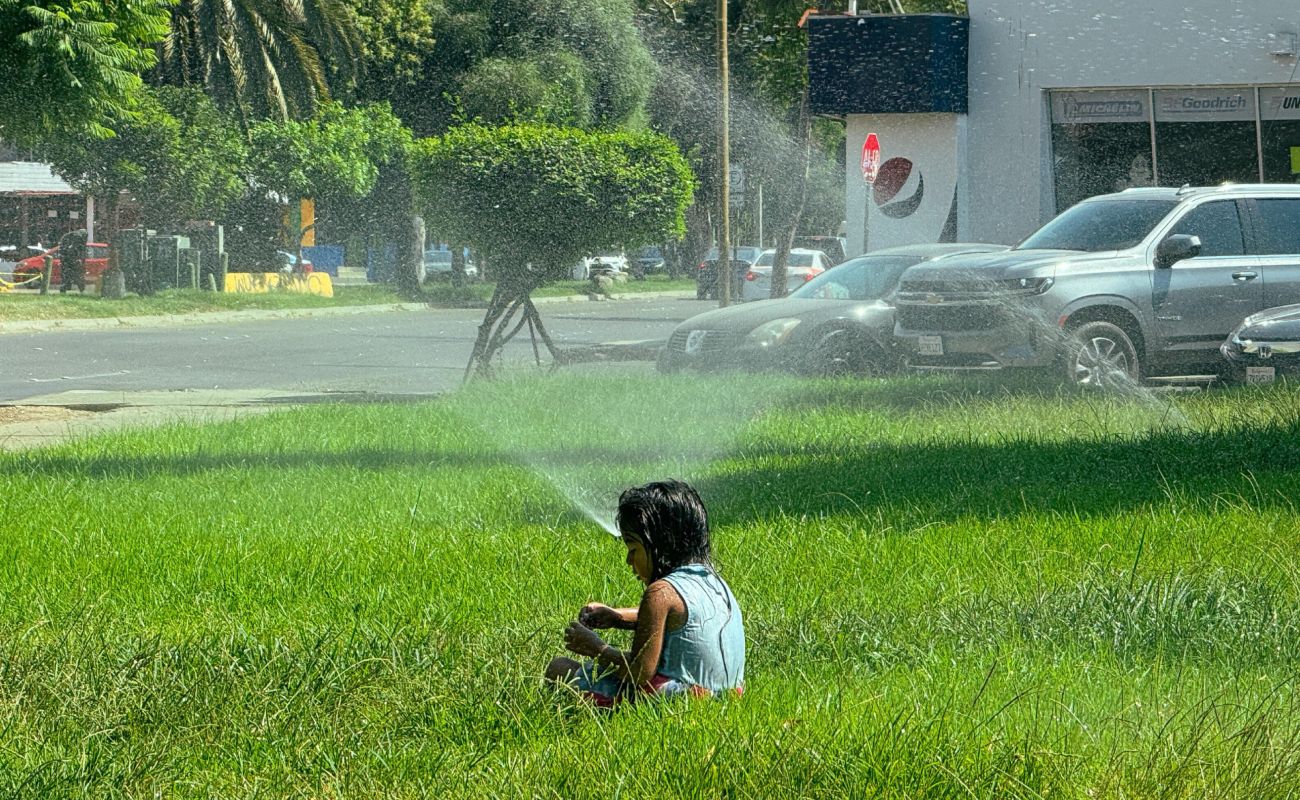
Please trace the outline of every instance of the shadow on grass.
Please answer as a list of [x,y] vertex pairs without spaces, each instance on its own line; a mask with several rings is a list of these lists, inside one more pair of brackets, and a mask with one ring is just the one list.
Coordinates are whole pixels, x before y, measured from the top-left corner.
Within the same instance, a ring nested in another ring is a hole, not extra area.
[[1163,431],[1127,437],[1051,442],[1032,440],[979,441],[870,446],[851,449],[788,453],[754,449],[744,469],[726,472],[699,485],[722,523],[780,512],[793,515],[868,512],[912,512],[933,520],[950,520],[965,516],[1013,516],[1021,513],[1051,511],[1086,516],[1107,515],[1133,508],[1167,502],[1173,494],[1207,499],[1220,495],[1253,508],[1294,507],[1300,470],[1300,420],[1215,431]]
[[[719,522],[728,523],[777,514],[810,515],[863,512],[916,513],[937,521],[972,515],[1001,516],[1039,510],[1095,516],[1163,502],[1177,492],[1208,499],[1219,493],[1249,507],[1292,506],[1300,470],[1300,413],[1293,411],[1272,422],[1211,430],[1165,430],[1129,436],[1049,442],[1004,436],[1000,440],[942,441],[871,445],[751,446],[723,457],[726,466],[698,484]],[[523,471],[580,475],[585,471],[624,470],[631,474],[689,453],[590,447],[520,452],[391,450],[242,452],[177,455],[109,455],[25,454],[0,459],[0,480],[82,476],[93,479],[142,478],[158,475],[187,475],[213,471],[282,470],[333,468],[380,471],[396,469],[489,469],[515,464]]]

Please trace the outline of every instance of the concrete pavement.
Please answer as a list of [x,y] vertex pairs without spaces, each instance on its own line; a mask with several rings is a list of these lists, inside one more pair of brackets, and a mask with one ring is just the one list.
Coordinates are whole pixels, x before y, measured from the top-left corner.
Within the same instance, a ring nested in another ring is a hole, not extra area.
[[[324,319],[287,319],[281,314],[251,320],[247,311],[188,316],[184,323],[168,317],[139,327],[94,319],[104,329],[77,332],[49,322],[44,331],[17,332],[0,340],[0,449],[24,449],[118,428],[180,422],[207,422],[304,404],[328,402],[368,402],[429,397],[458,387],[482,316],[482,309],[433,309],[415,303],[422,313],[387,313],[387,308],[314,309],[331,313]],[[668,292],[669,300],[631,294],[626,301],[597,302],[548,299],[547,327],[564,353],[563,362],[581,369],[609,369],[601,362],[640,361],[629,369],[652,369],[651,363],[673,325],[711,305]],[[507,347],[505,362],[528,369],[534,357],[526,336]]]
[[152,426],[178,422],[193,423],[221,421],[243,416],[314,403],[345,402],[360,399],[345,393],[301,393],[266,390],[239,390],[128,392],[96,390],[76,390],[25,398],[17,405],[0,405],[0,450],[16,451],[44,446],[92,434],[132,427]]

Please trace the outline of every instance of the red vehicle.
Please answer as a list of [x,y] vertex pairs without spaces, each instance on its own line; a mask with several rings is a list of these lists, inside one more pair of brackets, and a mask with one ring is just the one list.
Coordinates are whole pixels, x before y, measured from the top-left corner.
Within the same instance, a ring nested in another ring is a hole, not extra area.
[[[59,248],[57,246],[42,254],[30,257],[18,262],[13,268],[14,283],[20,283],[31,278],[39,278],[43,267],[43,260],[46,254],[53,257],[50,285],[57,286],[61,283],[60,262],[58,255]],[[109,246],[104,243],[87,243],[87,256],[85,261],[87,282],[97,282],[100,276],[108,266]]]

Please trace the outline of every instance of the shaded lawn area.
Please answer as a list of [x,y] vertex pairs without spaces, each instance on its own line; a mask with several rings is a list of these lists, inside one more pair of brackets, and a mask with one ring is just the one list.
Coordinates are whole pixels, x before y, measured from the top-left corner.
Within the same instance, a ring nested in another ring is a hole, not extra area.
[[[983,797],[1283,796],[1300,789],[1300,714],[1292,685],[1300,649],[1300,575],[1294,557],[1300,466],[1300,388],[1284,385],[1185,395],[1100,396],[975,380],[806,381],[752,376],[603,377],[567,374],[483,383],[429,404],[314,407],[218,425],[118,434],[0,459],[3,595],[0,600],[0,790],[72,796],[196,795],[231,796],[658,796]],[[671,474],[695,481],[711,511],[717,559],[745,610],[748,690],[740,702],[648,705],[604,717],[556,698],[535,680],[576,610],[592,598],[631,606],[639,594],[618,542],[602,531],[618,488]]]

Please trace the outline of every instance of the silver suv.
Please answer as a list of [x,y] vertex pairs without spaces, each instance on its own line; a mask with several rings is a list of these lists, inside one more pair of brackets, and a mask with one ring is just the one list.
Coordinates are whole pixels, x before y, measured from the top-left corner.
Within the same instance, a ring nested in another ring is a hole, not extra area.
[[1094,197],[1071,207],[1010,251],[959,256],[911,267],[902,277],[896,300],[896,336],[912,367],[990,369],[1018,367],[1055,367],[1070,381],[1085,384],[1114,384],[1162,374],[1217,373],[1221,368],[1218,346],[1246,316],[1270,307],[1300,302],[1300,185],[1229,185],[1211,188],[1147,188]]

